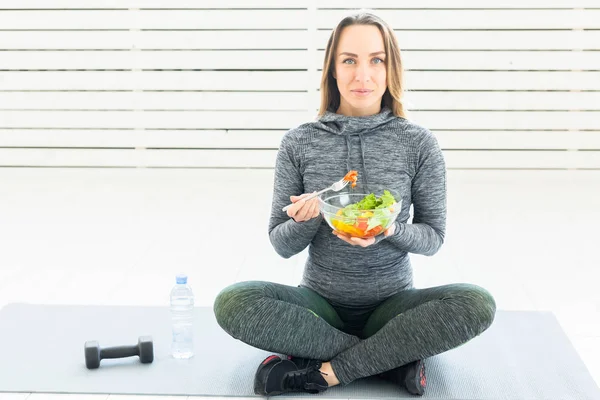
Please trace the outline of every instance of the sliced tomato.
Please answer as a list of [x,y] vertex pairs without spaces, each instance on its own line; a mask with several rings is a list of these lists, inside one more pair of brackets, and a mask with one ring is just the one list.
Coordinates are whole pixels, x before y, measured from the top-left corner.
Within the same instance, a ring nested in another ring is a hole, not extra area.
[[355,227],[363,231],[366,231],[368,226],[368,218],[357,218],[356,224]]
[[380,233],[383,229],[384,228],[380,225],[377,226],[366,232],[365,233],[365,237],[370,237],[375,236]]

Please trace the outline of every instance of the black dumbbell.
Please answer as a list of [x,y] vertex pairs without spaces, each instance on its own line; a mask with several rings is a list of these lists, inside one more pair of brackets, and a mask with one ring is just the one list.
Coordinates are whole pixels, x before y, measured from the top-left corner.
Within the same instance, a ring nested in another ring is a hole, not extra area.
[[140,363],[152,363],[154,358],[152,337],[148,336],[141,336],[138,340],[138,344],[131,346],[122,346],[105,348],[101,349],[97,341],[87,341],[84,346],[85,350],[85,355],[86,367],[89,369],[94,369],[100,367],[100,360],[105,359],[124,358],[134,356],[140,356]]

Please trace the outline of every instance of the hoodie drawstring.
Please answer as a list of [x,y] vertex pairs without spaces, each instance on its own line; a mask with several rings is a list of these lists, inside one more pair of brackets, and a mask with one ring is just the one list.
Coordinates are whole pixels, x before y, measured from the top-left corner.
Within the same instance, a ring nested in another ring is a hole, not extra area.
[[346,139],[347,149],[347,171],[351,171],[350,162],[351,148],[351,144],[350,140],[349,135],[344,135]]
[[369,191],[368,186],[368,178],[366,165],[365,160],[365,146],[363,137],[362,133],[359,133],[360,143],[361,149],[362,163],[364,176],[365,188],[366,193],[370,192]]

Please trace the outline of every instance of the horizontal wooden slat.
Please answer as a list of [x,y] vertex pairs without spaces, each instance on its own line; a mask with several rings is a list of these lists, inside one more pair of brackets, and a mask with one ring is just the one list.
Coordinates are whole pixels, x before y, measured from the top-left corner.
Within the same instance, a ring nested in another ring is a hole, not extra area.
[[283,30],[275,31],[268,30],[262,31],[252,31],[237,30],[233,31],[0,31],[0,49],[158,49],[304,49],[308,48],[308,31],[304,30],[292,31]]
[[[600,70],[597,52],[559,51],[418,51],[411,50],[402,52],[404,68],[411,70],[542,70],[546,71],[561,70]],[[324,51],[318,51],[316,55],[316,65],[318,70],[322,70],[324,57]]]
[[410,113],[409,118],[417,123],[434,130],[439,129],[451,129],[455,130],[470,129],[531,130],[540,130],[551,129],[556,130],[567,129],[600,130],[600,112],[523,111],[496,112],[492,111],[415,111]]
[[[86,111],[3,111],[0,115],[0,128],[123,128],[206,129],[289,129],[316,117],[316,113],[304,111]],[[410,119],[432,130],[441,129],[461,130],[465,129],[484,130],[492,129],[509,130],[563,130],[598,130],[600,126],[600,112],[520,111],[505,112],[483,111],[414,111],[409,114]]]
[[[234,167],[273,168],[275,163],[276,150],[140,150],[80,149],[0,149],[0,167],[15,166],[77,167],[185,167]],[[444,154],[447,168],[452,169],[477,168],[533,168],[538,169],[555,168],[587,168],[600,169],[600,152],[596,151],[474,151],[446,150]]]
[[247,0],[204,0],[200,1],[196,0],[87,0],[84,2],[80,0],[52,0],[51,2],[47,0],[4,0],[0,9],[67,9],[72,8],[76,9],[129,8],[194,8],[198,9],[209,8],[275,8],[279,9],[286,8],[306,8],[307,0],[287,0],[283,2],[280,0],[253,0],[250,2]]
[[[309,86],[309,76],[307,72],[297,71],[143,71],[136,72],[120,71],[51,71],[12,71],[6,72],[0,71],[0,90],[131,90],[136,89],[157,90],[306,90]],[[600,90],[600,80],[597,72],[558,71],[554,72],[515,71],[405,71],[405,89],[414,90]],[[312,76],[313,89],[318,88],[321,76],[321,71]]]
[[[309,67],[308,51],[299,50],[215,51],[201,51],[4,51],[0,60],[0,69],[8,70],[85,69],[189,69],[278,70],[305,69]],[[410,70],[600,70],[596,52],[540,51],[404,51],[403,55],[405,68]],[[314,60],[314,67],[322,70],[324,52],[318,50]]]
[[[0,109],[61,110],[228,110],[317,110],[320,100],[320,91],[309,97],[306,92],[135,92],[0,92]],[[412,91],[405,94],[405,106],[411,110],[595,110],[600,111],[600,92],[478,92]]]
[[469,92],[462,92],[423,91],[419,92],[407,92],[405,98],[407,108],[415,110],[596,110],[600,111],[600,92]]
[[114,148],[124,147],[137,148],[227,148],[250,149],[254,148],[271,149],[278,149],[281,139],[286,131],[235,130],[98,130],[0,130],[0,147],[91,147]]
[[[377,11],[376,14],[382,18],[394,29],[531,29],[597,29],[600,18],[600,10],[530,10],[526,9],[514,10],[507,10],[497,9],[493,11],[468,9],[454,10],[426,10],[408,9],[400,10],[386,9]],[[316,24],[318,29],[333,29],[341,19],[355,10],[318,10],[316,16]]]
[[[287,131],[234,130],[66,130],[6,129],[0,131],[0,147],[53,147],[148,148],[247,148],[278,149],[281,139]],[[585,149],[600,150],[600,131],[433,131],[442,149]]]
[[3,52],[0,61],[0,69],[34,69],[38,70],[53,69],[191,69],[278,70],[294,70],[305,69],[309,68],[308,52],[300,50],[285,50],[227,51],[201,51],[7,51]]
[[[405,83],[406,89],[413,90],[600,90],[600,82],[597,71],[580,72],[576,71],[447,71],[405,71]],[[314,80],[320,83],[321,71]]]
[[310,117],[308,111],[143,111],[19,111],[3,111],[0,115],[0,128],[28,127],[35,128],[156,128],[174,129],[183,128],[206,129],[286,129],[304,122]]
[[596,131],[587,131],[583,132],[579,131],[435,131],[434,133],[442,149],[528,149],[534,150],[541,149],[551,149],[555,150],[568,149],[577,149],[600,150],[600,130]]
[[565,8],[598,7],[597,0],[496,0],[492,1],[470,0],[457,0],[450,2],[446,0],[405,0],[401,1],[393,0],[370,0],[368,4],[361,0],[320,0],[318,4],[318,8],[360,8],[364,7],[375,8],[411,8],[424,9],[433,8],[450,9],[473,8],[477,9],[516,8]]
[[[253,31],[235,30],[233,31],[38,31],[0,31],[0,49],[129,49],[134,48],[145,49],[306,49],[308,45],[308,30],[290,31]],[[434,31],[405,30],[396,32],[401,50],[420,50],[424,49],[447,50],[568,50],[576,49],[595,50],[600,49],[600,30],[519,31]],[[330,34],[330,30],[319,30],[315,36],[312,46],[321,50],[325,48]]]
[[47,166],[96,167],[236,167],[273,168],[276,155],[276,150],[165,150],[89,149],[0,149],[0,167],[13,166]]
[[120,92],[0,92],[0,109],[21,109],[72,110],[76,109],[101,110],[132,110],[137,109],[152,110],[307,110],[309,106],[309,98],[306,92],[268,92],[262,93],[242,92]]
[[299,71],[133,71],[54,71],[50,72],[44,71],[27,72],[21,71],[4,72],[0,70],[0,90],[154,90],[232,90],[236,91],[251,90],[255,91],[278,90],[284,91],[295,90],[308,90],[308,73]]
[[0,26],[4,29],[84,29],[88,30],[105,29],[255,29],[306,29],[308,25],[307,10],[115,10],[15,11],[10,10],[0,13]]
[[444,152],[447,167],[454,169],[569,169],[584,168],[587,169],[600,169],[600,151],[470,151],[450,150]]
[[[118,50],[119,49],[130,49],[134,48],[135,40],[135,36],[138,32],[122,30],[124,31],[42,31],[0,31],[0,49],[97,49],[101,50],[108,49]],[[151,32],[154,33],[163,33],[161,32]]]
[[[308,25],[308,10],[101,10],[31,11],[9,10],[0,13],[0,25],[5,29],[196,29],[306,29]],[[485,10],[380,10],[376,13],[386,20],[393,29],[594,29],[598,27],[597,21],[600,17],[600,10],[496,10],[492,12]],[[331,29],[351,10],[318,10],[316,16],[316,28],[321,29]]]
[[[436,30],[429,31],[417,30],[399,30],[395,32],[401,50],[420,50],[424,49],[445,50],[569,50],[576,49],[595,50],[600,49],[600,30],[562,30],[550,31],[546,30],[516,31],[492,31],[480,30],[458,31]],[[325,48],[332,30],[318,30],[313,43],[314,47],[321,50]]]
[[[406,91],[404,95],[405,108],[414,111],[435,111],[458,110],[467,111],[471,110],[488,111],[521,111],[531,110],[542,111],[546,110],[561,111],[600,111],[600,91],[581,92],[577,91],[570,92],[560,91],[553,92],[541,91],[530,92],[522,91],[439,91],[433,90],[429,91]],[[311,105],[315,105],[314,110],[319,108],[321,91],[317,91],[314,95]]]
[[[83,2],[79,0],[28,0],[3,0],[1,9],[54,8],[58,9],[69,8],[83,9],[88,8],[288,8],[305,7],[309,4],[307,0],[287,0],[283,2],[279,0],[228,0],[90,0]],[[484,2],[480,0],[456,0],[452,2],[445,0],[371,0],[368,4],[361,0],[320,0],[317,5],[321,8],[360,8],[364,7],[381,8],[480,8],[563,8],[598,7],[597,0],[496,0],[492,2]]]

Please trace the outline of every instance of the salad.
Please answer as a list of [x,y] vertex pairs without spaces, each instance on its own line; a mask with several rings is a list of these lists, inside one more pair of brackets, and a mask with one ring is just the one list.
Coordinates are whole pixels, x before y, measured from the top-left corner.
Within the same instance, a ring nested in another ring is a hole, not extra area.
[[374,193],[367,195],[359,201],[349,205],[337,211],[337,217],[332,218],[331,223],[338,231],[343,232],[356,237],[370,237],[375,236],[386,229],[391,221],[392,215],[395,211],[396,199],[387,189],[383,193],[380,197],[376,197]]

